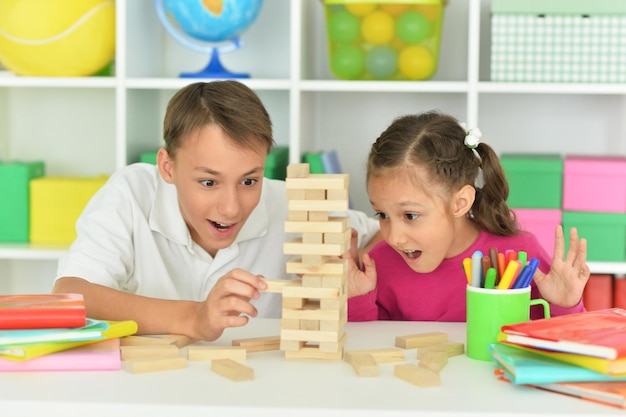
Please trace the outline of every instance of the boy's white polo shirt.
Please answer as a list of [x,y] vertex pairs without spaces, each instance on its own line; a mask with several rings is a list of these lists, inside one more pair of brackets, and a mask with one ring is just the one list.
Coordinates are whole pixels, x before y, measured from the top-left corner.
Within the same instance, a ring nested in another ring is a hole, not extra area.
[[[240,268],[270,278],[286,278],[285,265],[290,257],[283,254],[283,243],[292,237],[284,233],[284,222],[287,217],[287,203],[284,181],[264,179],[261,201],[253,211],[233,244],[219,251],[214,259],[193,241],[179,209],[175,186],[163,181],[154,165],[140,163],[125,167],[116,172],[89,202],[77,222],[77,237],[67,253],[60,259],[56,278],[67,276],[79,277],[94,283],[144,296],[167,299],[204,300],[218,279],[234,268]],[[350,211],[350,223],[368,240],[378,231],[378,222],[362,213]],[[255,303],[261,317],[280,317],[280,294],[263,294]]]

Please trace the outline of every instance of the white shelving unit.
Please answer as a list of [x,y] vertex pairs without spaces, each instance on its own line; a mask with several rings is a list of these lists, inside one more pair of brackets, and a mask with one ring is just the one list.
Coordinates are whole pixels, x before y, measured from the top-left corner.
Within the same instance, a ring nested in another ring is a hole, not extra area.
[[[323,3],[318,0],[267,0],[257,20],[242,36],[244,48],[221,57],[225,66],[234,71],[249,72],[253,78],[243,81],[259,94],[271,113],[277,144],[290,146],[290,160],[295,163],[304,150],[337,149],[344,171],[351,174],[351,198],[355,208],[370,212],[364,181],[364,166],[369,147],[379,133],[398,115],[438,108],[482,129],[484,140],[499,152],[545,152],[567,154],[626,154],[626,84],[552,84],[494,83],[489,81],[490,0],[450,1],[445,11],[438,69],[432,80],[415,82],[377,81],[339,81],[331,74],[328,64]],[[117,0],[117,43],[115,76],[74,78],[16,77],[6,72],[0,76],[0,159],[45,160],[47,175],[67,175],[86,176],[111,173],[119,167],[137,161],[140,153],[160,147],[163,113],[168,100],[175,91],[194,80],[177,78],[180,73],[201,70],[209,58],[184,48],[169,37],[158,21],[152,0]],[[26,245],[0,244],[0,292],[48,291],[51,287],[57,260],[65,248],[43,248]],[[591,263],[593,272],[626,274],[626,263]]]

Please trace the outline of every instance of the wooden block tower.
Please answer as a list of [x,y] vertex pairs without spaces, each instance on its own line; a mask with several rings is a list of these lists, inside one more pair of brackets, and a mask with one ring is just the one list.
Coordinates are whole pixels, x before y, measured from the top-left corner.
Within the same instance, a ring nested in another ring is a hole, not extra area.
[[285,353],[285,358],[341,359],[347,336],[344,332],[344,326],[347,320],[347,261],[338,257],[350,249],[351,233],[348,218],[344,216],[331,216],[332,212],[348,210],[348,194],[349,176],[345,174],[310,174],[309,164],[292,164],[288,166],[286,182],[289,214],[285,226],[285,232],[301,234],[301,236],[285,243],[283,250],[286,255],[300,255],[287,262],[286,273],[301,275],[301,280],[296,280],[282,288],[282,299],[283,305],[281,325],[280,347]]

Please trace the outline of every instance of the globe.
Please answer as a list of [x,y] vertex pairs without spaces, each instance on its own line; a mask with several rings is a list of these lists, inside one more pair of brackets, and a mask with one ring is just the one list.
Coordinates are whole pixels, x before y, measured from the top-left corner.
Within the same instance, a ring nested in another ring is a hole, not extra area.
[[[184,46],[197,52],[210,54],[209,63],[205,69],[196,73],[183,73],[180,77],[207,78],[248,78],[249,74],[231,72],[224,68],[220,61],[220,54],[234,51],[243,46],[239,36],[257,19],[263,0],[155,0],[155,7],[160,20],[167,32],[176,40]],[[227,44],[216,45],[223,42]]]

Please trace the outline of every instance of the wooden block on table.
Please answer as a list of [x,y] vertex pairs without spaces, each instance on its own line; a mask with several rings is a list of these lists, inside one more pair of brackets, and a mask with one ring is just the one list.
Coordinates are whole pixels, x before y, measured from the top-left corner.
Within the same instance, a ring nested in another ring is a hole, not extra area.
[[280,345],[280,350],[285,351],[298,351],[304,347],[305,343],[306,342],[295,340],[281,340]]
[[448,336],[446,333],[438,332],[427,332],[429,333],[411,334],[412,335],[397,336],[395,340],[395,346],[401,348],[405,349],[409,349],[423,347],[437,344],[442,343],[448,341]]
[[231,359],[225,358],[227,359],[219,359],[211,361],[211,370],[216,373],[233,381],[239,381],[254,380],[254,370],[247,366]]
[[131,335],[120,338],[120,346],[139,346],[162,345],[171,345],[175,343],[175,340],[161,337],[157,336],[144,336]]
[[347,341],[347,334],[343,333],[338,341],[329,342],[327,341],[319,341],[319,348],[320,352],[326,352],[330,353],[339,351],[343,351],[343,349]]
[[134,345],[120,346],[121,357],[122,361],[126,360],[140,358],[156,357],[177,356],[179,353],[179,348],[173,344],[167,345]]
[[192,344],[197,341],[197,340],[185,335],[170,334],[166,334],[159,337],[171,341],[175,345],[180,348],[184,347],[188,345]]
[[343,351],[333,352],[322,352],[316,347],[308,347],[306,346],[297,351],[285,351],[285,359],[310,359],[333,360],[341,360],[343,355]]
[[374,377],[379,376],[380,370],[378,364],[372,355],[366,354],[352,354],[349,360],[345,359],[352,367],[358,376],[363,377]]
[[440,372],[448,363],[448,356],[447,352],[439,351],[428,351],[420,358],[418,365],[426,368],[436,372]]
[[345,354],[345,360],[349,362],[353,356],[360,355],[368,355],[374,358],[377,363],[404,362],[405,359],[403,350],[398,348],[380,348],[378,349],[369,349],[346,351]]
[[124,361],[122,363],[123,368],[130,373],[141,373],[154,372],[177,369],[185,368],[187,364],[186,358],[177,354],[176,356],[141,358]]
[[422,347],[417,349],[417,359],[421,359],[427,352],[432,351],[439,351],[444,352],[450,357],[464,354],[465,350],[464,344],[459,342],[453,342],[450,341],[430,346]]
[[247,352],[245,348],[237,346],[232,346],[228,347],[222,346],[206,346],[196,345],[188,347],[187,356],[188,360],[193,361],[203,361],[219,359],[245,360],[247,357]]
[[416,364],[399,364],[394,366],[394,376],[419,387],[429,387],[441,385],[441,381],[440,374],[429,369],[421,367]]
[[240,339],[232,340],[232,346],[239,346],[245,348],[248,353],[253,352],[275,350],[280,350],[280,336],[264,336],[266,337],[261,337]]

